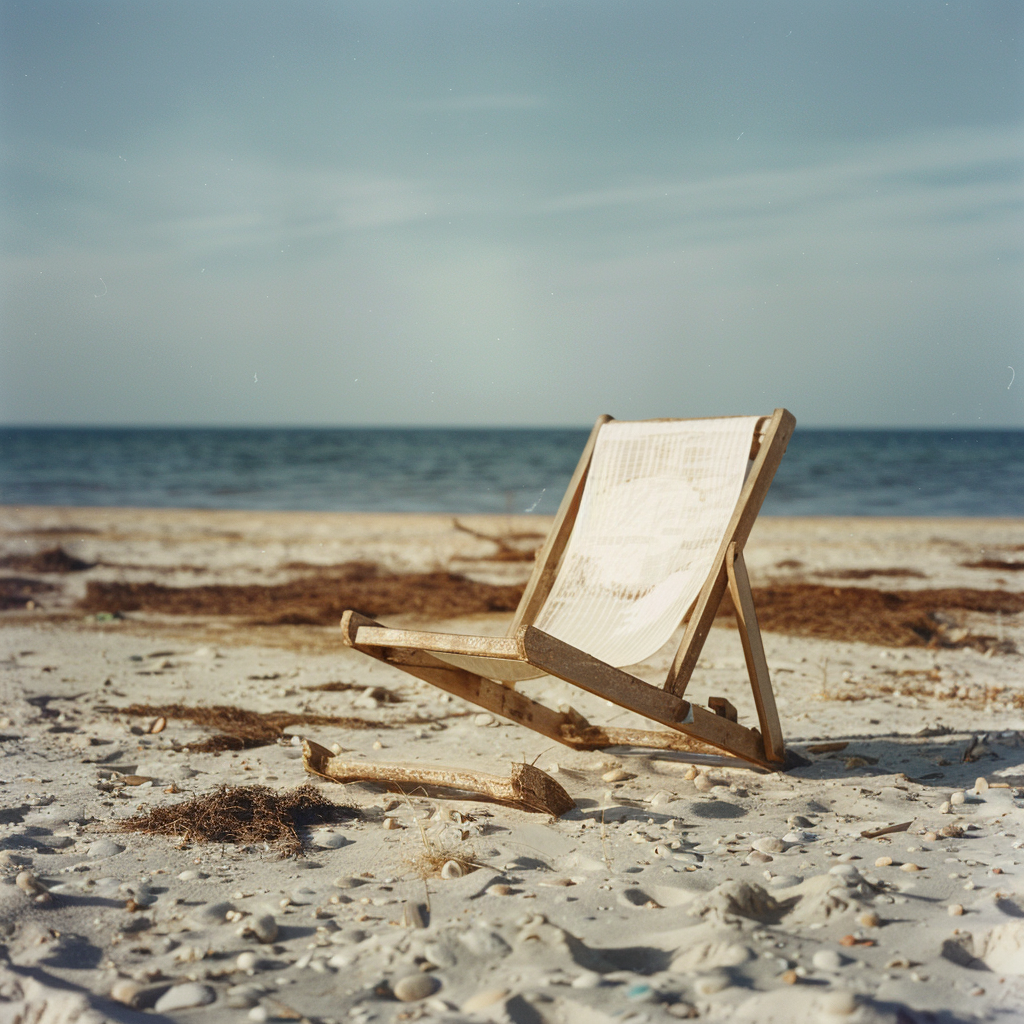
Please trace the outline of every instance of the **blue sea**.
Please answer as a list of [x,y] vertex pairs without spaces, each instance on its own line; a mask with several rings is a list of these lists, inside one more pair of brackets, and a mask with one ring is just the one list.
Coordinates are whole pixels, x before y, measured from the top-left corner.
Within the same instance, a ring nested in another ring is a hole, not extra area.
[[[0,503],[10,505],[178,507],[231,509],[475,513],[554,513],[588,434],[588,429],[230,428],[0,428]],[[765,515],[1024,516],[1024,430],[819,430],[797,428],[763,509]]]

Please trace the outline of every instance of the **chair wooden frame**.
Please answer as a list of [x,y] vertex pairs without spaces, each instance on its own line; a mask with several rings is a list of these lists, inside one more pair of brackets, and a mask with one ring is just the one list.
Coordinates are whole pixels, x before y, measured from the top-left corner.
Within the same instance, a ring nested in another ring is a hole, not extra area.
[[[771,416],[758,419],[752,438],[751,467],[711,569],[687,617],[685,633],[661,689],[561,641],[532,625],[550,591],[580,506],[594,447],[601,427],[613,417],[601,416],[594,426],[544,544],[537,554],[534,568],[506,637],[467,636],[388,628],[354,611],[345,611],[341,623],[343,643],[460,697],[573,748],[590,749],[617,744],[688,749],[683,736],[729,753],[752,764],[775,771],[785,766],[786,752],[742,551],[794,429],[796,420],[786,409],[776,409]],[[431,652],[521,661],[667,727],[673,732],[607,728],[592,725],[572,709],[556,712],[516,691],[512,685],[496,682],[438,659]],[[710,698],[711,711],[684,699],[684,693],[727,588],[731,595],[760,728],[740,726],[734,706],[723,698]]]

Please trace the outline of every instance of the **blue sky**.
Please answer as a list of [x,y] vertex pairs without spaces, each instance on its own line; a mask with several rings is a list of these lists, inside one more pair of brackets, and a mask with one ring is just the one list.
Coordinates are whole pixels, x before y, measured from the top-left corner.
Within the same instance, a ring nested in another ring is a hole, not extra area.
[[0,421],[9,423],[324,424],[588,424],[603,410],[621,418],[754,413],[785,404],[808,426],[1024,426],[1024,188],[1024,5],[1014,2],[747,2],[324,1],[0,2]]

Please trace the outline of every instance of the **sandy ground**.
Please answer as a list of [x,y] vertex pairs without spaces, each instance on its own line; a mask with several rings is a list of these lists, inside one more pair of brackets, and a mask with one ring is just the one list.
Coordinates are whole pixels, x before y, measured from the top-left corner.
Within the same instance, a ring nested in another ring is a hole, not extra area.
[[[268,588],[357,561],[394,574],[457,573],[494,588],[522,585],[548,521],[541,517],[464,517],[418,516],[0,508],[4,610],[0,619],[0,1021],[201,1020],[635,1022],[695,1017],[712,1021],[939,1022],[1024,1019],[1024,613],[946,607],[952,590],[993,592],[1008,610],[1024,591],[1024,520],[762,519],[746,551],[755,589],[779,584],[936,593],[932,636],[896,647],[781,631],[766,633],[765,644],[788,744],[810,763],[783,775],[686,761],[684,755],[631,748],[578,753],[495,718],[341,646],[334,627],[294,623],[263,625],[265,615],[85,611],[89,583]],[[449,766],[502,775],[513,762],[535,762],[570,793],[577,807],[557,820],[496,804],[311,780],[322,795],[359,811],[354,819],[302,830],[306,855],[282,859],[270,844],[198,843],[119,830],[121,820],[233,786],[262,784],[281,794],[305,783],[300,737],[337,748],[348,760]],[[253,712],[363,719],[363,728],[292,723],[262,747],[202,752],[212,730],[175,716],[151,733],[156,715],[125,714],[130,705],[232,706]],[[753,712],[737,635],[726,623],[713,629],[689,694],[728,696],[748,722]],[[569,703],[597,722],[643,726],[642,721],[548,678],[529,685],[547,704]],[[500,634],[509,614],[478,611],[455,619],[394,613],[388,622]],[[672,656],[667,648],[635,671],[657,681]],[[862,833],[904,823],[907,829],[870,839]]]

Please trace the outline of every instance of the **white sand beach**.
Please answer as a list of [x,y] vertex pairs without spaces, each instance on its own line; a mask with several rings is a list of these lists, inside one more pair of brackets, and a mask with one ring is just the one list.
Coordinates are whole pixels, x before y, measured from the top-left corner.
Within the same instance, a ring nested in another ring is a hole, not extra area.
[[[734,1022],[936,1022],[1024,1020],[1024,519],[760,519],[746,550],[787,745],[809,762],[784,774],[688,761],[685,753],[634,748],[576,751],[483,712],[341,645],[334,596],[351,592],[383,621],[428,629],[501,634],[521,586],[550,520],[538,516],[488,517],[11,507],[0,509],[0,1020],[69,1024],[74,1021],[482,1021],[547,1024],[692,1018]],[[357,816],[301,830],[305,853],[282,858],[273,843],[201,842],[120,829],[121,821],[236,786],[264,786],[281,795],[307,783]],[[577,807],[558,818],[490,802],[331,783],[303,771],[302,739],[333,748],[350,761],[443,766],[507,777],[512,762],[534,763],[565,789]],[[737,633],[724,618],[712,631],[687,696],[726,696],[748,722],[754,714]],[[270,736],[245,749],[209,749],[217,728],[144,708],[211,709],[214,705],[262,715]],[[550,678],[529,691],[550,706],[570,703],[594,722],[644,727],[643,720]],[[673,656],[671,644],[634,671],[657,681]]]

